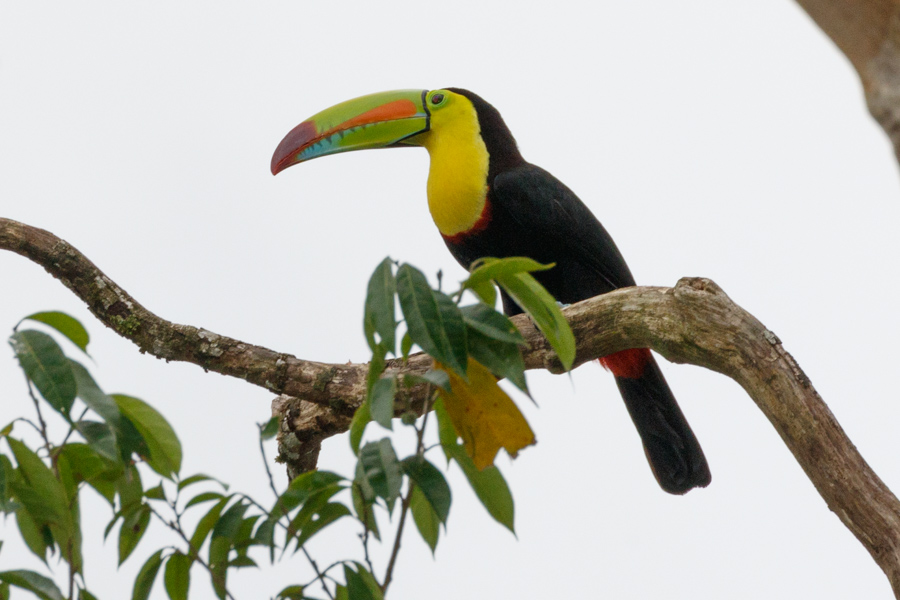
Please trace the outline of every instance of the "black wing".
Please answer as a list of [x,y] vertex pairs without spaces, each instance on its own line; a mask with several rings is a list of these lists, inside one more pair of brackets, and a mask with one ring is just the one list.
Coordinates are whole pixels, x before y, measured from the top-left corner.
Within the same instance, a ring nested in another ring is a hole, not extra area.
[[570,189],[548,172],[534,165],[526,164],[499,174],[494,180],[489,195],[492,211],[492,225],[497,227],[495,234],[503,239],[503,256],[522,255],[543,262],[555,262],[557,267],[535,275],[560,302],[571,303],[619,288],[635,285],[634,280],[621,254],[609,234],[587,207]]

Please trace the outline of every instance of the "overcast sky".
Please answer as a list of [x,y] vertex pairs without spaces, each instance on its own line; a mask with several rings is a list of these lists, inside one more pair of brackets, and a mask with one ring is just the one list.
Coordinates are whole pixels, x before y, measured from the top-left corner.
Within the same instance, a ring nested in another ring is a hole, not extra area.
[[[428,154],[420,149],[351,153],[300,165],[273,179],[268,168],[273,149],[290,128],[325,107],[366,93],[399,88],[466,87],[500,109],[527,159],[557,175],[584,200],[614,237],[640,284],[673,285],[682,276],[708,276],[783,339],[864,456],[890,487],[900,490],[897,300],[900,208],[898,169],[886,137],[867,114],[858,79],[846,59],[790,0],[727,2],[456,2],[302,2],[220,3],[7,2],[0,4],[0,215],[49,230],[73,244],[138,300],[161,317],[320,361],[367,360],[360,318],[367,276],[386,254],[455,280],[463,276],[431,223],[425,199]],[[540,442],[514,461],[499,459],[516,498],[517,539],[489,519],[455,469],[449,474],[455,491],[448,530],[433,558],[410,526],[390,597],[447,600],[465,598],[891,598],[890,587],[865,550],[827,508],[765,418],[735,383],[710,371],[662,362],[664,371],[705,451],[714,476],[711,486],[679,498],[663,493],[654,481],[611,377],[591,363],[568,377],[528,374],[539,408],[522,404]],[[106,390],[127,392],[153,403],[170,419],[185,446],[184,474],[203,470],[269,502],[253,424],[268,419],[271,394],[240,381],[151,358],[98,323],[67,289],[25,258],[0,252],[0,329],[37,310],[64,310],[84,321],[93,336],[94,374]],[[86,543],[88,584],[103,600],[128,597],[134,573],[164,537],[149,537],[117,574],[114,569],[115,541],[102,546],[94,527]],[[308,575],[299,559],[271,572],[243,571],[233,582],[237,598],[263,598]],[[10,349],[0,352],[0,422],[32,410]],[[326,559],[356,552],[355,529],[348,524],[312,543],[312,552]],[[6,521],[0,569],[33,567],[11,518]],[[326,443],[319,466],[349,473],[353,463],[345,435]],[[90,490],[84,520],[107,522],[109,512]],[[205,574],[194,570],[195,598],[212,598]],[[152,598],[166,597],[159,583]]]

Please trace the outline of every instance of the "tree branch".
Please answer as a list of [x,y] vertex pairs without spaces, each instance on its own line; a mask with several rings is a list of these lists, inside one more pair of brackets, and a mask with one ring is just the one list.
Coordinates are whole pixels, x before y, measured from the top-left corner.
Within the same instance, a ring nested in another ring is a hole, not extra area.
[[[768,418],[830,508],[866,548],[890,580],[896,596],[900,599],[900,504],[857,451],[797,363],[773,333],[735,303],[712,280],[685,277],[674,288],[640,287],[622,289],[578,303],[563,310],[577,338],[576,365],[628,348],[650,347],[673,362],[694,364],[722,373],[738,382]],[[321,440],[347,429],[354,410],[364,400],[366,364],[332,365],[303,360],[189,326],[172,324],[147,311],[75,249],[48,232],[0,218],[0,249],[12,250],[41,265],[79,296],[101,321],[157,358],[192,362],[210,370],[240,378],[283,394],[273,402],[273,410],[281,417],[281,457],[291,475],[314,467]],[[523,353],[527,368],[561,372],[561,365],[545,340],[526,316],[513,318],[528,343]],[[430,359],[420,354],[412,356],[406,365],[394,360],[388,368],[404,373],[422,373],[430,367]],[[425,385],[408,389],[399,403],[421,408],[427,392]]]
[[860,77],[870,112],[887,134],[894,146],[896,156],[900,161],[900,0],[797,0],[799,4],[849,59]]

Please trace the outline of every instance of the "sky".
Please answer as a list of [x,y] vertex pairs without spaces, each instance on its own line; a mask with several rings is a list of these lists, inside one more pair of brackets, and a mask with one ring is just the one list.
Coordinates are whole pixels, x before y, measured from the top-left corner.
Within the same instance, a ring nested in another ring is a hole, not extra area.
[[[900,489],[897,370],[900,179],[891,146],[867,112],[857,77],[846,59],[795,4],[787,0],[720,2],[555,2],[460,0],[455,2],[73,3],[0,3],[0,215],[49,230],[71,243],[146,307],[162,317],[309,359],[332,362],[368,360],[361,322],[367,277],[386,254],[453,281],[463,277],[430,220],[425,199],[428,154],[420,149],[350,153],[310,162],[272,178],[268,166],[275,145],[294,125],[330,105],[367,93],[402,88],[465,87],[498,107],[528,160],[552,172],[578,194],[610,231],[640,284],[672,286],[683,276],[708,276],[783,340],[868,462],[891,488]],[[408,528],[390,597],[442,599],[547,597],[666,598],[891,598],[890,585],[864,549],[827,508],[772,428],[737,383],[701,368],[663,362],[663,369],[710,462],[711,486],[676,498],[658,489],[611,377],[593,363],[567,377],[528,372],[538,407],[520,403],[539,440],[515,460],[499,459],[516,501],[516,537],[489,519],[456,469],[449,472],[455,500],[434,560],[412,527]],[[0,329],[37,310],[63,310],[84,321],[91,333],[92,371],[105,390],[127,392],[153,404],[172,422],[185,448],[184,474],[204,471],[270,502],[254,424],[268,419],[271,394],[245,382],[147,356],[100,324],[68,290],[38,266],[17,255],[0,252]],[[114,542],[86,539],[88,586],[102,599],[128,597],[135,572],[165,539],[156,523],[133,557],[116,572]],[[274,569],[245,570],[232,581],[237,598],[268,598],[288,583],[309,578],[299,559]],[[0,351],[0,423],[31,410],[21,375],[9,349]],[[350,521],[311,543],[312,554],[327,558],[358,552]],[[0,569],[35,568],[9,518],[1,530]],[[319,467],[349,473],[354,462],[345,435],[324,444]],[[107,522],[109,509],[88,490],[84,521]],[[204,573],[193,571],[195,599],[213,598]],[[382,573],[388,552],[381,547],[374,556]],[[158,582],[153,599],[166,597]]]

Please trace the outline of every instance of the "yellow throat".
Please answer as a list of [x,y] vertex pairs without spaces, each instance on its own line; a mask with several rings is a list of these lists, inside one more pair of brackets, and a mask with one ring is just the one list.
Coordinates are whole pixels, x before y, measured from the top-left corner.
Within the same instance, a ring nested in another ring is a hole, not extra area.
[[440,232],[445,236],[453,236],[470,230],[482,216],[486,202],[489,155],[481,135],[476,111],[470,100],[458,94],[453,94],[450,102],[439,110],[433,112],[431,118],[431,129],[421,142],[430,154],[430,167],[427,185],[427,194],[430,213]]

